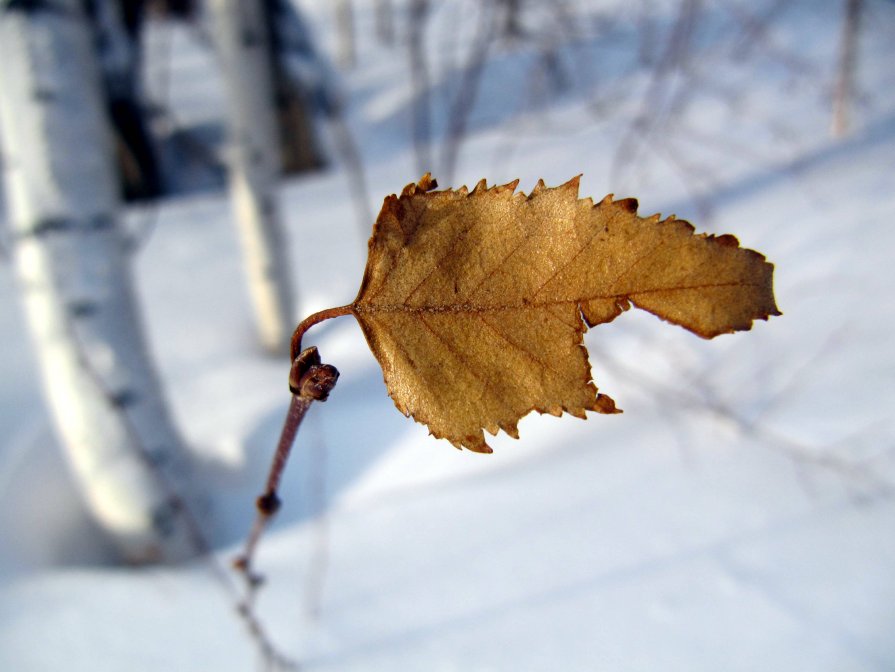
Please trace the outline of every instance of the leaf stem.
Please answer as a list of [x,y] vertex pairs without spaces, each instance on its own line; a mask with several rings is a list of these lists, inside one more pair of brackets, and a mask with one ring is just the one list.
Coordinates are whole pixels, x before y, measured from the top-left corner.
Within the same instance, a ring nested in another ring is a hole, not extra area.
[[353,304],[349,304],[340,307],[330,308],[317,312],[309,316],[299,323],[292,335],[290,353],[291,358],[294,360],[301,351],[301,344],[304,333],[313,326],[327,319],[350,314],[353,312]]

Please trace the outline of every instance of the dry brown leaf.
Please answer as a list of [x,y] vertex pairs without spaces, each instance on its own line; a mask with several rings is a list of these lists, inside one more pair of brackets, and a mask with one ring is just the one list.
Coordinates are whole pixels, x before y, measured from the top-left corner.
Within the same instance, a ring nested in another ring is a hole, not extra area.
[[541,180],[529,196],[514,191],[519,181],[488,189],[483,179],[474,190],[434,191],[436,184],[428,175],[386,199],[373,231],[365,274],[357,299],[342,312],[353,312],[383,370],[387,388],[398,409],[427,425],[433,435],[474,451],[489,452],[482,429],[494,434],[500,429],[517,438],[517,421],[531,411],[585,417],[585,411],[619,413],[610,397],[596,393],[582,336],[587,327],[612,320],[632,304],[706,338],[751,327],[752,321],[778,314],[772,291],[772,267],[760,253],[740,248],[734,236],[696,235],[690,223],[672,218],[638,217],[636,200],[578,199],[578,177],[556,188],[547,188]]

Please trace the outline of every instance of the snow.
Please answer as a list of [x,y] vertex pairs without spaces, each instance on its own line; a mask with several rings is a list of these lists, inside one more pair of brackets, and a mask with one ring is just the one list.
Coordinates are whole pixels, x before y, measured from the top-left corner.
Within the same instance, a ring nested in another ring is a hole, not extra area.
[[[526,84],[523,67],[537,69],[543,44],[495,45],[451,185],[520,180],[526,192],[540,176],[553,185],[583,171],[581,195],[638,195],[642,212],[675,212],[705,231],[731,232],[776,263],[775,288],[783,315],[742,334],[704,341],[635,310],[585,335],[597,384],[626,410],[622,416],[530,417],[520,422],[520,441],[495,436],[490,457],[456,451],[395,411],[362,336],[349,317],[316,327],[305,337],[343,374],[329,401],[310,410],[283,484],[284,509],[260,549],[258,568],[268,577],[256,609],[277,648],[308,670],[760,670],[879,671],[895,669],[895,378],[892,250],[895,246],[895,89],[892,69],[895,4],[869,0],[862,29],[857,100],[848,137],[830,139],[827,90],[832,83],[841,17],[833,6],[793,0],[774,22],[773,43],[807,66],[790,70],[757,47],[741,58],[723,57],[730,3],[706,2],[710,19],[698,42],[713,58],[697,59],[702,83],[677,118],[631,149],[639,167],[613,170],[614,154],[649,84],[649,69],[637,64],[631,24],[620,23],[603,42],[588,39],[608,16],[597,1],[568,3],[581,13],[578,39],[560,54],[575,87],[542,95]],[[256,647],[234,610],[235,598],[215,568],[226,568],[247,531],[288,401],[286,362],[265,356],[255,343],[235,235],[224,193],[208,189],[127,213],[129,226],[155,225],[135,261],[147,330],[174,414],[211,492],[209,527],[216,556],[173,567],[116,567],[69,480],[43,404],[9,263],[0,269],[0,670],[246,670],[260,666]],[[282,187],[301,314],[352,300],[362,275],[368,230],[356,218],[343,168],[290,181]],[[418,177],[408,123],[413,97],[403,49],[378,45],[372,37],[372,2],[357,2],[360,64],[343,78],[348,120],[362,151],[372,201]],[[221,114],[220,85],[200,44],[178,28],[170,32],[170,90],[182,123],[209,125]],[[440,2],[429,27],[434,109],[443,111],[471,34],[456,27],[479,3]],[[302,3],[324,48],[334,54],[333,13],[310,0]],[[596,82],[569,64],[596,53],[610,76]],[[656,2],[653,28],[664,36],[677,3]],[[621,96],[608,114],[597,107],[604,88]],[[544,6],[531,9],[537,27],[552,15]],[[736,100],[714,94],[715,88],[736,89]],[[435,133],[444,128],[444,112],[435,113]]]

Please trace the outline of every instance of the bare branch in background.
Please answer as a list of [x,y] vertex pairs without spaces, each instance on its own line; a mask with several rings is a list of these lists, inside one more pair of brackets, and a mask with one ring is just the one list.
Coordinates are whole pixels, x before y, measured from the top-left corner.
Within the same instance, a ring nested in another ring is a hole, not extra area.
[[737,61],[750,56],[757,52],[762,52],[795,73],[806,74],[811,69],[811,65],[786,45],[782,45],[773,39],[771,32],[775,21],[790,4],[792,0],[775,0],[759,16],[753,13],[753,8],[736,3],[724,4],[725,9],[737,20],[741,28],[740,33],[736,38],[730,51],[732,59]]
[[677,16],[665,42],[665,48],[657,60],[652,72],[651,79],[642,98],[640,108],[632,120],[617,147],[610,169],[610,183],[615,184],[619,181],[622,171],[632,165],[636,164],[639,153],[644,144],[644,139],[659,118],[663,116],[670,76],[674,72],[682,67],[690,52],[692,39],[701,9],[701,0],[681,0]]
[[330,122],[337,150],[341,156],[346,169],[349,182],[349,189],[353,203],[362,241],[369,235],[373,220],[373,214],[370,208],[370,196],[362,156],[354,135],[340,107],[330,115]]
[[504,38],[511,40],[522,37],[524,33],[520,19],[522,0],[499,0],[498,4],[502,6],[502,15],[500,33]]
[[415,171],[421,175],[433,169],[431,148],[430,76],[425,51],[424,35],[429,11],[429,0],[411,0],[408,12],[408,54],[413,103],[411,114],[411,129],[417,166]]
[[489,3],[481,7],[476,34],[461,79],[458,90],[449,111],[442,161],[442,173],[445,184],[451,184],[453,180],[459,148],[465,135],[468,122],[477,98],[490,46],[495,36],[494,6]]
[[[662,399],[663,404],[693,410],[729,422],[742,436],[754,439],[762,446],[781,453],[798,465],[820,469],[838,475],[847,484],[871,491],[873,495],[888,498],[895,497],[895,484],[872,468],[869,462],[880,454],[864,460],[842,457],[842,448],[865,436],[880,423],[870,423],[851,434],[826,444],[812,444],[795,439],[775,429],[767,422],[761,420],[760,415],[784,401],[786,393],[793,389],[793,380],[786,380],[779,389],[780,395],[772,391],[769,397],[770,406],[763,407],[758,417],[748,417],[734,406],[724,401],[711,387],[705,370],[696,377],[688,376],[688,391],[677,386],[673,389],[658,379],[614,357],[606,350],[590,344],[587,346],[603,366],[630,381],[651,395]],[[842,335],[837,332],[815,353],[807,360],[805,366],[814,365],[825,356],[828,346]]]
[[847,132],[849,125],[849,108],[851,101],[854,97],[858,34],[860,26],[860,18],[863,6],[863,0],[844,0],[845,5],[841,38],[837,77],[833,97],[833,114],[831,130],[834,137],[842,137]]
[[377,38],[383,44],[390,45],[394,43],[395,39],[394,12],[391,0],[375,0],[374,4],[375,22],[375,30]]
[[355,67],[357,61],[356,50],[356,42],[354,12],[351,0],[336,0],[334,4],[338,37],[338,48],[337,59],[340,66],[347,69]]
[[656,20],[652,12],[649,11],[649,7],[645,5],[641,1],[641,9],[636,20],[638,37],[637,48],[637,61],[639,65],[643,67],[654,66],[656,55],[656,46],[657,42],[656,35],[657,31]]

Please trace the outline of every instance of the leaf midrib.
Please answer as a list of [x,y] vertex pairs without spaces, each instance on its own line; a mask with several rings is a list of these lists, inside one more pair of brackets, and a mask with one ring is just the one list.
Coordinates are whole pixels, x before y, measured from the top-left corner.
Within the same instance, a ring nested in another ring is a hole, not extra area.
[[562,305],[587,303],[591,301],[630,298],[648,294],[723,288],[724,287],[761,287],[760,283],[731,281],[716,283],[705,283],[672,287],[661,287],[645,289],[629,292],[620,292],[568,299],[556,299],[540,301],[524,301],[508,304],[480,304],[465,302],[438,304],[411,305],[406,303],[384,303],[357,301],[351,305],[352,311],[358,314],[393,313],[429,314],[448,313],[494,313],[547,308]]

